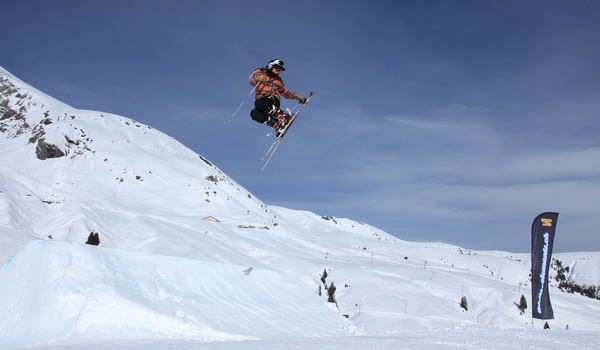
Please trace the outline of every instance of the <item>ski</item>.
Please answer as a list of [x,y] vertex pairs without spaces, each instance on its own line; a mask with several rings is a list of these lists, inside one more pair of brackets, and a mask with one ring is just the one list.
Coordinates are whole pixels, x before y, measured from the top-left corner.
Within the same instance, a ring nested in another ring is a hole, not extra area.
[[270,161],[272,157],[279,145],[281,141],[278,137],[272,145],[270,149],[264,157],[259,160],[259,162],[266,158],[268,155],[268,157],[265,163],[259,170],[259,172],[262,172],[266,167]]
[[266,161],[259,171],[260,172],[264,170],[270,161],[280,144],[283,138],[295,120],[302,110],[313,96],[313,92],[311,92],[305,102],[298,111],[293,114],[290,120],[281,132],[276,138],[271,146],[263,157],[259,159],[259,162],[263,161],[266,157]]

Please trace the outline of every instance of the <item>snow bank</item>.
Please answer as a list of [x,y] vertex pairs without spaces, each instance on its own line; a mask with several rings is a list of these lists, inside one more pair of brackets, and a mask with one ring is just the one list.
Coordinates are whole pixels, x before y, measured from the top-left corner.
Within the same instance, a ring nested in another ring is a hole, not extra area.
[[80,339],[86,341],[114,339],[149,338],[189,339],[203,341],[217,341],[299,336],[318,336],[346,334],[351,324],[327,306],[322,300],[294,277],[276,271],[135,252],[78,244],[47,241],[32,241],[0,268],[0,314],[11,317],[0,317],[0,344],[12,346],[24,346],[66,339]]

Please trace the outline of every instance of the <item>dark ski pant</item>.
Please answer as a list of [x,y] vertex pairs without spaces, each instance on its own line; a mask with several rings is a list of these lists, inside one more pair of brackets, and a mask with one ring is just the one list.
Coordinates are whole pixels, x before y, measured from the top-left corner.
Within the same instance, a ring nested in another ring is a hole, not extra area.
[[262,124],[266,124],[273,127],[277,122],[277,118],[270,116],[269,113],[272,110],[273,106],[280,107],[280,101],[276,96],[270,95],[272,96],[266,96],[256,100],[255,103],[255,107],[250,113],[252,119]]

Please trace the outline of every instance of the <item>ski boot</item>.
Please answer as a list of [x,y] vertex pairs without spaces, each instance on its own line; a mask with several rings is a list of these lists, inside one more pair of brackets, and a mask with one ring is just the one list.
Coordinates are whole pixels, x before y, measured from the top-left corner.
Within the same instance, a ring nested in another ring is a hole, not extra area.
[[269,119],[267,122],[267,124],[275,129],[275,136],[279,137],[290,121],[292,117],[288,109],[288,114],[275,106],[273,108],[269,114]]
[[279,108],[275,108],[272,114],[273,118],[274,118],[278,121],[273,125],[276,131],[276,135],[278,138],[281,134],[287,127],[291,119],[291,114],[289,111],[285,112]]

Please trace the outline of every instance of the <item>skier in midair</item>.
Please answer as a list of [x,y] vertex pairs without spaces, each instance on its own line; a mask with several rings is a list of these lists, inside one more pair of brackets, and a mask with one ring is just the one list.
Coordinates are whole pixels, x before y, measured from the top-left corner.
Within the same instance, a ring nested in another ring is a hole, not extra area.
[[255,107],[250,114],[254,121],[274,127],[277,133],[283,128],[291,116],[280,109],[280,97],[282,96],[288,99],[295,99],[302,103],[306,103],[306,98],[286,88],[283,80],[279,74],[286,69],[284,67],[284,62],[279,59],[270,60],[266,67],[256,69],[252,74],[249,79],[250,84],[256,87],[256,95]]

